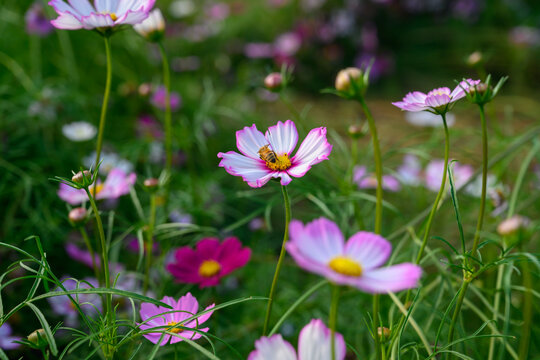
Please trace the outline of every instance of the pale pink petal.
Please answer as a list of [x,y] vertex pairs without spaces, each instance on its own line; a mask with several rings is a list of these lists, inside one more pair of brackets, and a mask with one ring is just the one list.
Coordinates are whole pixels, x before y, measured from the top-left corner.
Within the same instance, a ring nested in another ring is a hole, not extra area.
[[287,172],[273,172],[272,177],[275,178],[280,178],[280,181],[281,185],[288,185],[292,180],[292,179]]
[[[115,13],[117,12],[118,4],[119,1],[122,2],[122,1],[121,0],[95,0],[95,7],[97,11],[97,12],[110,13]],[[124,0],[123,2],[133,3],[133,1],[128,1]]]
[[59,15],[62,15],[62,13],[67,13],[71,14],[75,16],[79,16],[82,15],[71,6],[64,1],[62,0],[52,0],[48,2],[48,5],[52,6]]
[[88,0],[68,0],[70,5],[74,8],[76,12],[82,16],[86,16],[93,12],[95,12],[95,10],[92,6]]
[[370,232],[360,231],[353,235],[347,242],[345,249],[345,255],[357,261],[361,266],[364,271],[380,266],[386,262],[391,253],[391,243],[381,236]]
[[260,187],[267,183],[272,178],[273,172],[267,168],[263,161],[241,155],[233,151],[230,151],[226,153],[218,153],[218,158],[222,159],[219,166],[224,167],[227,172],[232,175],[239,176],[251,186],[254,187]]
[[68,13],[61,13],[57,18],[51,21],[51,24],[55,27],[59,29],[71,30],[75,30],[83,28],[83,26],[80,20],[73,15]]
[[91,29],[99,27],[110,27],[114,25],[114,22],[109,14],[93,13],[87,16],[83,16],[80,21],[85,29]]
[[423,271],[419,266],[409,263],[405,263],[387,267],[369,270],[364,272],[361,277],[357,278],[356,277],[355,286],[364,291],[372,293],[378,293],[395,292],[416,287]]
[[264,137],[263,133],[258,130],[255,124],[250,127],[243,127],[245,128],[236,132],[237,146],[238,150],[243,154],[248,157],[254,159],[260,159],[258,152],[262,147],[269,144],[268,140]]
[[291,158],[292,167],[287,170],[288,174],[295,177],[301,177],[314,165],[322,161],[327,159],[332,149],[332,145],[329,144],[326,138],[326,128],[321,127],[319,128],[312,129],[301,144],[298,150],[293,158]]
[[76,189],[64,183],[60,183],[59,189],[57,195],[63,200],[72,205],[77,205],[82,203],[88,200],[88,197],[84,189]]
[[324,218],[320,218],[309,223],[304,227],[300,233],[295,233],[299,227],[296,223],[290,229],[291,241],[289,242],[290,246],[286,249],[293,252],[297,252],[314,263],[323,264],[327,264],[332,258],[343,254],[344,248],[344,239],[342,233],[334,222]]
[[[197,329],[199,326],[207,321],[213,313],[213,311],[210,311],[206,313],[199,316],[186,324],[185,326],[188,327]],[[204,311],[210,310],[211,309],[215,307],[215,304],[212,304],[204,309]],[[192,314],[190,317],[193,316]]]
[[[331,342],[331,332],[320,319],[313,319],[310,323],[305,326],[300,333],[298,343],[298,360],[319,360],[332,359]],[[344,360],[346,353],[346,345],[343,336],[336,332],[335,335],[335,353],[334,360]]]
[[428,95],[426,99],[426,104],[430,106],[431,107],[435,108],[446,105],[451,102],[451,99],[449,95],[445,94],[436,94],[432,95]]
[[[127,11],[125,14],[118,18],[115,22],[115,24],[130,24],[135,25],[140,23],[147,19],[149,15],[149,13],[144,11]],[[171,93],[171,108],[175,108],[174,104],[175,100],[173,99],[175,95]]]
[[273,151],[280,155],[286,154],[290,155],[294,149],[297,143],[298,139],[298,135],[296,127],[293,121],[288,120],[284,123],[279,120],[276,125],[269,127],[265,135],[265,136]]
[[268,337],[261,337],[259,340],[255,341],[255,350],[249,354],[248,360],[297,360],[296,353],[293,346],[282,338],[282,336],[278,334]]
[[476,85],[480,83],[481,81],[479,80],[468,79],[461,81],[452,92],[451,95],[450,95],[453,101],[463,98],[466,94],[464,93],[467,92]]
[[175,310],[181,310],[174,314],[174,320],[172,321],[179,322],[193,316],[197,313],[199,305],[197,300],[192,294],[188,292],[188,293],[180,298],[177,303],[173,299],[174,303],[173,306]]

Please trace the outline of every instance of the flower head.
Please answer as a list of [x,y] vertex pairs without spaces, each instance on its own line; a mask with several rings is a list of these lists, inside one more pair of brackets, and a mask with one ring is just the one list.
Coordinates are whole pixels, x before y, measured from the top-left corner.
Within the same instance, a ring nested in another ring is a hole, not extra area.
[[[183,339],[196,340],[202,336],[199,332],[207,332],[210,328],[197,328],[202,324],[207,321],[214,311],[210,311],[186,322],[185,320],[191,318],[197,314],[199,306],[197,299],[190,294],[192,293],[188,293],[177,301],[171,297],[166,296],[160,301],[171,306],[173,310],[149,303],[142,303],[140,309],[140,315],[143,322],[139,324],[140,329],[144,331],[155,328],[157,328],[155,332],[144,333],[143,336],[153,343],[161,346],[166,345],[169,341],[173,344],[185,340]],[[214,303],[205,309],[206,311],[214,307]],[[198,330],[198,332],[185,329],[187,328]],[[173,335],[166,333],[167,332],[172,333]]]
[[[95,197],[97,200],[106,199],[115,199],[128,193],[129,193],[130,188],[135,182],[137,176],[133,173],[127,174],[122,170],[115,168],[111,170],[104,183],[103,183],[98,180],[96,184],[89,187],[90,191],[93,195],[95,190]],[[77,205],[89,200],[85,190],[73,188],[66,184],[61,183],[59,188],[58,195],[61,199],[72,205]]]
[[97,131],[96,127],[89,123],[82,121],[65,124],[62,128],[62,132],[66,138],[70,140],[75,142],[79,142],[86,141],[92,139],[96,135]]
[[465,97],[465,91],[468,86],[477,84],[479,80],[468,79],[461,82],[453,91],[446,87],[437,88],[431,91],[426,94],[418,91],[408,93],[401,102],[394,102],[393,105],[403,110],[412,112],[423,111],[428,111],[437,114],[444,114],[449,111],[452,105],[458,100]]
[[[281,335],[277,334],[269,337],[262,337],[255,342],[255,350],[250,353],[248,360],[273,360],[277,359],[284,360],[310,360],[331,359],[331,332],[320,319],[314,319],[301,330],[298,341],[298,355],[293,346],[288,342],[283,339]],[[345,359],[346,351],[346,346],[342,335],[336,332],[335,337],[335,360],[341,360]]]
[[219,282],[221,278],[229,274],[238,268],[242,267],[249,261],[251,254],[251,249],[242,246],[241,242],[235,237],[226,238],[221,244],[217,238],[206,238],[197,243],[195,250],[188,246],[177,249],[175,253],[175,258],[176,262],[171,263],[167,265],[167,270],[175,277],[178,282],[189,283],[197,283],[201,288],[211,286],[216,286]]
[[[155,106],[161,110],[165,110],[166,106],[166,88],[163,86],[159,86],[153,93],[150,102]],[[170,92],[170,106],[172,111],[176,111],[180,108],[182,101],[181,96],[175,92]]]
[[[377,180],[374,174],[368,174],[365,166],[356,166],[354,169],[353,181],[357,184],[360,189],[373,189],[377,187]],[[384,175],[382,178],[382,185],[383,189],[394,192],[400,190],[401,186],[398,180],[393,176],[388,175]]]
[[91,4],[89,0],[69,0],[69,4],[62,0],[52,0],[47,4],[52,5],[59,16],[51,22],[56,28],[70,30],[83,29],[95,29],[102,30],[125,24],[138,24],[147,18],[156,0],[95,0],[94,5]]
[[242,154],[232,151],[225,153],[218,153],[218,157],[222,159],[219,166],[224,167],[229,174],[242,177],[251,187],[261,187],[273,178],[281,178],[281,185],[288,185],[294,177],[303,177],[312,166],[327,159],[332,149],[326,138],[326,127],[312,129],[302,143],[295,155],[291,156],[296,146],[298,139],[298,134],[294,122],[288,120],[284,123],[280,121],[275,125],[270,127],[264,135],[257,128],[255,124],[236,132],[237,147]]
[[7,323],[3,323],[5,324],[0,325],[0,349],[7,350],[18,348],[21,345],[13,341],[17,341],[21,340],[21,337],[17,337],[11,336],[12,332],[11,326]]
[[134,25],[134,30],[149,41],[157,42],[163,37],[165,30],[165,21],[161,11],[157,8],[150,12],[148,17],[145,20],[138,24]]
[[39,2],[35,2],[27,11],[25,15],[26,30],[29,34],[41,36],[45,36],[51,33],[54,28],[51,24],[45,13],[43,5]]
[[285,247],[300,267],[323,276],[336,284],[349,285],[370,293],[384,293],[389,291],[393,292],[416,287],[422,272],[420,267],[410,263],[406,263],[385,267],[381,267],[389,258],[391,251],[391,244],[381,236],[373,233],[362,231],[355,234],[346,242],[341,232],[335,223],[325,218],[320,218],[304,226],[299,220],[293,220],[290,225],[290,232],[291,240]]

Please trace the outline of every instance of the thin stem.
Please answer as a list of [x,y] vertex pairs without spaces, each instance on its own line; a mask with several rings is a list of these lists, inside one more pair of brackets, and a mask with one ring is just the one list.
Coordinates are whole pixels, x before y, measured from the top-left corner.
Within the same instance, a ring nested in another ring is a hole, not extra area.
[[143,290],[145,295],[147,293],[149,284],[151,263],[152,263],[153,238],[153,234],[155,225],[156,211],[156,194],[152,193],[150,200],[150,215],[149,222],[147,226],[146,238],[145,247],[146,259],[145,276]]
[[[501,296],[500,298],[500,293],[502,286],[503,279],[505,271],[506,263],[498,267],[497,278],[496,282],[495,293],[493,309],[493,319],[495,322],[497,321],[500,304]],[[494,356],[495,344],[495,337],[491,337],[490,342],[488,356],[488,360],[492,360]],[[491,332],[496,334],[496,328]],[[504,239],[503,242],[504,245]]]
[[[460,314],[461,308],[470,280],[470,279],[465,277],[459,290],[458,300],[457,299],[450,325],[449,330],[448,336],[448,340],[447,344],[451,344],[453,341],[455,325]],[[446,358],[448,359],[453,355],[449,351]]]
[[379,315],[379,294],[374,294],[373,297],[373,331],[375,343],[376,355],[376,360],[378,360],[382,358],[382,348],[380,340],[378,335]]
[[172,120],[170,98],[170,69],[167,54],[164,47],[163,42],[158,43],[162,60],[163,74],[163,80],[166,91],[165,108],[165,138],[166,160],[166,171],[170,174],[172,167]]
[[374,233],[380,234],[382,225],[382,198],[383,194],[382,171],[382,164],[380,148],[375,122],[367,105],[362,97],[360,97],[359,100],[367,119],[372,139],[375,165],[375,170],[377,182],[376,195],[375,227]]
[[95,258],[95,254],[86,230],[83,226],[80,226],[79,228],[82,236],[89,252],[92,260],[92,267],[94,271],[96,278],[96,279],[100,279],[99,274],[99,270],[97,266],[96,265]]
[[336,360],[335,353],[336,355],[335,346],[335,336],[337,324],[338,303],[339,301],[340,289],[338,285],[334,284],[331,284],[332,289],[332,293],[330,309],[329,318],[329,325],[331,333],[331,353],[332,355],[331,360]]
[[532,286],[532,281],[529,263],[526,258],[522,266],[523,284],[525,291],[523,295],[523,319],[522,332],[520,344],[519,349],[519,359],[524,360],[528,359],[528,355],[530,338],[531,330],[532,308],[532,294],[531,290]]
[[282,185],[282,191],[284,200],[285,216],[285,226],[282,246],[276,268],[271,287],[267,306],[264,324],[263,329],[263,336],[267,334],[271,312],[279,274],[286,251],[285,246],[287,242],[289,233],[289,225],[291,218],[291,207],[287,187]]
[[96,152],[96,160],[94,164],[94,168],[96,168],[100,161],[100,157],[102,148],[103,136],[105,126],[107,111],[109,97],[112,77],[112,66],[110,45],[110,41],[108,36],[104,36],[107,64],[106,82],[105,89],[100,118],[98,134]]

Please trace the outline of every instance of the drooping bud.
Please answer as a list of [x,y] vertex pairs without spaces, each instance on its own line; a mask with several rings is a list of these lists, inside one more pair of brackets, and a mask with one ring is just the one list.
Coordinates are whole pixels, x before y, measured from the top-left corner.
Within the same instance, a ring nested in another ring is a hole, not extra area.
[[159,185],[159,180],[156,178],[147,178],[149,179],[145,179],[143,183],[144,187],[149,190],[152,190],[158,187]]
[[87,217],[88,212],[85,208],[81,207],[78,207],[71,210],[68,215],[69,220],[75,225],[78,225],[84,223]]
[[336,77],[335,84],[335,88],[339,91],[348,92],[351,88],[351,81],[358,81],[363,75],[361,70],[353,67],[349,67],[340,71]]
[[91,179],[92,175],[89,170],[83,170],[85,171],[80,171],[74,175],[72,177],[72,181],[76,183],[84,185],[86,183],[90,184]]
[[28,337],[28,341],[33,344],[36,348],[45,348],[48,344],[44,329],[38,329],[31,333]]
[[385,327],[378,327],[377,329],[377,333],[379,337],[379,338],[384,339],[389,339],[390,335],[390,329],[389,329]]
[[271,91],[278,91],[282,88],[283,80],[281,73],[273,72],[266,76],[264,80],[264,84],[267,89]]

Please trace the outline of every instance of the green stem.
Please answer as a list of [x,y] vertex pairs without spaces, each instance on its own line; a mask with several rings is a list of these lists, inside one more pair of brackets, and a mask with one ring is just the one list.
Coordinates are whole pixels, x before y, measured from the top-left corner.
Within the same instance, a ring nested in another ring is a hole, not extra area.
[[[495,322],[497,321],[500,304],[501,297],[500,296],[505,269],[506,264],[502,264],[504,265],[499,266],[497,276],[495,291],[494,303],[493,308],[493,319]],[[491,337],[490,342],[488,356],[488,360],[492,360],[494,356],[495,344],[495,337]],[[492,333],[494,334],[496,333],[495,328]]]
[[374,294],[373,297],[373,331],[375,344],[376,354],[376,360],[380,360],[382,357],[382,345],[380,341],[380,339],[378,335],[379,315],[379,294]]
[[331,332],[331,353],[332,355],[331,360],[336,360],[335,353],[336,355],[335,342],[335,337],[337,322],[338,304],[339,300],[340,290],[339,286],[335,284],[331,284],[332,290],[331,304],[330,308],[329,319],[329,325]]
[[164,47],[163,42],[158,43],[162,60],[163,74],[163,80],[166,91],[165,110],[165,138],[166,160],[166,171],[170,174],[172,167],[172,120],[170,98],[170,69],[167,54]]
[[94,271],[97,280],[98,278],[100,282],[101,281],[99,275],[99,270],[95,262],[95,254],[86,230],[83,226],[80,226],[79,228],[82,236],[89,252],[91,256],[92,262],[92,267]]
[[531,290],[532,286],[532,281],[529,263],[527,258],[523,263],[522,269],[523,279],[523,285],[525,289],[523,296],[523,317],[522,334],[519,349],[519,360],[527,360],[528,356],[529,346],[531,330],[532,308],[532,294]]
[[[455,325],[459,316],[461,309],[462,304],[464,300],[467,289],[471,279],[464,278],[464,279],[460,288],[459,291],[458,299],[457,299],[450,325],[449,330],[448,336],[448,340],[447,345],[453,342],[454,333]],[[446,358],[448,359],[452,356],[449,351]]]
[[146,240],[145,244],[146,262],[144,283],[143,290],[145,295],[147,293],[149,284],[151,263],[152,263],[153,238],[153,234],[155,225],[156,211],[156,194],[152,193],[150,200],[150,215],[149,222],[147,226]]
[[289,225],[291,218],[291,207],[287,187],[282,185],[282,191],[284,200],[285,216],[285,226],[282,246],[276,268],[271,287],[267,306],[264,324],[263,329],[263,336],[267,334],[274,296],[276,290],[279,274],[286,251],[285,246],[287,242],[289,233]]
[[382,172],[382,164],[380,148],[375,122],[367,105],[363,97],[359,97],[359,101],[367,118],[372,139],[375,165],[375,170],[377,182],[376,195],[375,227],[374,233],[380,234],[382,225],[382,197],[383,193]]
[[109,97],[112,77],[112,66],[110,45],[110,41],[108,36],[104,36],[107,63],[106,84],[105,89],[100,118],[98,134],[96,152],[96,160],[94,164],[94,169],[97,168],[100,161],[101,152],[102,148],[103,136],[105,126],[107,111]]

